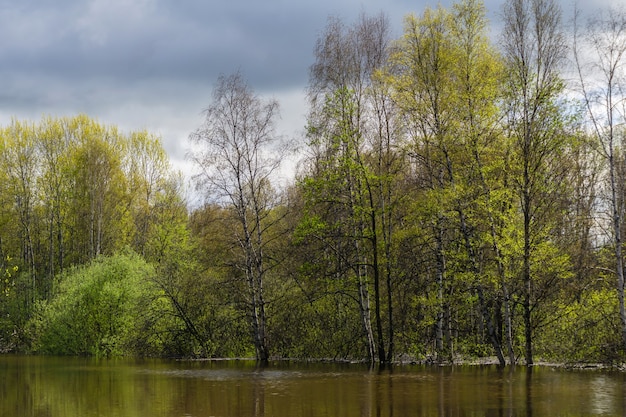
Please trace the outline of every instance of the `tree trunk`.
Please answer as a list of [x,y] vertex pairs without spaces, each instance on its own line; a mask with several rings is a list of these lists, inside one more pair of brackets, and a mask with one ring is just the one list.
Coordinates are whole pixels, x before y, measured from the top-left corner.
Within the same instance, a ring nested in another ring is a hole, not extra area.
[[378,231],[375,207],[373,193],[370,185],[366,178],[366,183],[369,201],[371,236],[370,240],[372,248],[372,265],[374,284],[375,310],[375,315],[377,335],[377,350],[379,363],[383,364],[387,361],[387,357],[385,353],[385,348],[383,328],[381,313],[381,309],[380,270],[379,258],[378,235]]
[[367,287],[367,281],[366,274],[362,273],[363,266],[358,266],[358,287],[360,311],[364,331],[366,338],[368,359],[370,363],[374,363],[376,356],[376,347],[371,323],[370,308],[369,291]]
[[512,314],[510,306],[510,296],[508,291],[508,287],[503,279],[501,283],[502,289],[503,290],[505,315],[504,318],[505,326],[505,330],[507,345],[507,350],[509,358],[509,365],[515,365],[516,363],[515,355],[513,346],[512,327]]
[[500,366],[505,366],[506,364],[500,343],[497,336],[492,316],[489,312],[484,296],[483,285],[479,282],[479,268],[477,264],[476,256],[474,248],[472,246],[470,233],[463,210],[459,209],[458,210],[461,231],[464,239],[465,246],[469,261],[469,268],[474,278],[477,283],[476,288],[478,293],[482,316],[487,328],[489,339],[499,361]]
[[444,311],[445,307],[444,294],[445,260],[445,256],[443,252],[443,231],[441,227],[437,225],[437,234],[436,271],[437,293],[438,301],[439,303],[436,324],[436,339],[435,343],[437,358],[438,362],[442,360],[444,345],[443,335],[444,331]]
[[616,178],[615,172],[616,168],[614,157],[614,148],[612,136],[611,137],[609,147],[609,164],[611,191],[612,209],[614,236],[614,246],[616,265],[617,283],[617,287],[621,328],[623,346],[626,347],[626,311],[624,295],[624,265],[622,245],[621,219],[623,211],[621,201],[618,197]]
[[532,285],[530,266],[530,215],[526,208],[524,211],[524,243],[523,266],[523,272],[522,270],[524,286],[523,311],[525,335],[525,358],[527,366],[533,366],[532,329],[531,304]]

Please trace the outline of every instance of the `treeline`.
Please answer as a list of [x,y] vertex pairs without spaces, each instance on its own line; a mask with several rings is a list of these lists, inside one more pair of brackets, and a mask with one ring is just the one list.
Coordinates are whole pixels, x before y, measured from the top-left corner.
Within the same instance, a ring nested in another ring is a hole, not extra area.
[[626,12],[612,10],[566,33],[561,10],[553,0],[508,0],[503,9],[503,32],[499,43],[491,41],[482,1],[462,0],[448,9],[441,7],[405,18],[403,36],[393,40],[386,16],[361,16],[352,24],[331,18],[314,47],[315,59],[310,70],[305,154],[292,184],[280,189],[274,179],[291,146],[274,132],[279,103],[259,98],[239,73],[218,78],[203,124],[191,134],[196,191],[207,199],[203,206],[189,210],[184,203],[181,178],[172,171],[158,138],[144,132],[125,134],[83,116],[30,123],[15,121],[0,131],[0,249],[4,295],[0,302],[0,350],[62,354],[223,357],[361,359],[383,363],[404,359],[453,361],[460,357],[496,356],[500,363],[534,363],[535,358],[566,361],[622,361],[626,344],[623,243],[625,187],[624,68],[626,61]]
[[[121,133],[116,128],[104,126],[85,116],[59,119],[45,118],[38,123],[14,121],[0,130],[0,181],[3,185],[0,202],[0,270],[4,272],[0,343],[3,350],[28,350],[34,341],[30,322],[50,304],[58,303],[66,291],[86,290],[88,282],[74,278],[77,288],[67,289],[67,275],[83,273],[77,267],[131,250],[149,263],[163,258],[169,249],[186,236],[187,209],[183,200],[182,178],[173,172],[159,138],[146,132]],[[83,325],[78,314],[64,317],[68,327]],[[84,300],[82,308],[92,308],[93,299]],[[65,300],[81,303],[79,296]],[[88,349],[83,351],[66,351],[76,353],[95,353]]]

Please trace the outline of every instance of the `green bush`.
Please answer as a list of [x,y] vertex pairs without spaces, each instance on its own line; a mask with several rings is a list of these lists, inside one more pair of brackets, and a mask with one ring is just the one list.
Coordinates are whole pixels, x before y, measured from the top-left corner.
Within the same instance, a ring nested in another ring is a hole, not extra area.
[[[151,315],[150,311],[158,306],[158,294],[152,283],[153,268],[137,255],[131,253],[99,258],[85,266],[70,269],[58,277],[55,293],[50,302],[41,302],[37,305],[31,324],[33,332],[33,347],[36,352],[50,354],[74,355],[115,356],[142,353],[136,351],[138,347],[137,340],[150,340],[145,334],[153,330],[146,327],[146,322]],[[141,349],[150,350],[145,344],[141,344]]]

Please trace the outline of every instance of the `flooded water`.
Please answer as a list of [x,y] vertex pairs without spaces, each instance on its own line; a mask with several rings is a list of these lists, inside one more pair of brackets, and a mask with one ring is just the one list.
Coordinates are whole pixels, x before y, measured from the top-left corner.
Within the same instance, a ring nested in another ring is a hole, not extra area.
[[0,356],[0,417],[79,417],[236,416],[309,416],[358,417],[369,416],[586,416],[593,415],[616,416],[626,415],[626,381],[623,373],[600,371],[573,371],[536,367],[530,372],[525,368],[499,370],[491,366],[438,367],[398,366],[386,371],[372,371],[357,365],[304,364],[282,363],[260,368],[247,361],[216,362],[101,360],[94,359]]

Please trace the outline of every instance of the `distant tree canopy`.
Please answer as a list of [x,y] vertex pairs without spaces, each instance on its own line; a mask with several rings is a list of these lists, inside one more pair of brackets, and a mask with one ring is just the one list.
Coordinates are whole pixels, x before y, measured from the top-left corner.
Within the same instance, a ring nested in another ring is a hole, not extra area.
[[[462,358],[492,356],[502,365],[543,360],[624,362],[626,323],[624,292],[623,226],[626,195],[625,106],[626,15],[622,10],[600,15],[571,39],[562,27],[562,12],[554,0],[506,0],[501,43],[490,41],[485,6],[480,0],[460,0],[448,9],[441,6],[405,18],[403,35],[393,40],[386,16],[361,14],[352,24],[331,17],[315,45],[307,93],[309,108],[301,163],[291,183],[281,187],[275,178],[285,144],[275,130],[279,103],[259,98],[240,72],[219,77],[201,126],[190,126],[196,189],[206,204],[189,208],[184,201],[181,175],[173,172],[159,138],[144,131],[125,133],[84,116],[27,122],[15,120],[0,129],[0,343],[0,350],[63,354],[225,357],[350,359],[384,363],[400,360],[447,362]],[[563,68],[571,45],[580,80],[570,85]]]
[[67,267],[85,263],[101,255],[111,255],[125,246],[132,246],[138,253],[147,254],[147,243],[156,232],[155,216],[165,202],[173,206],[182,203],[180,193],[173,193],[180,185],[179,180],[170,168],[167,156],[161,145],[159,138],[144,131],[122,134],[117,128],[104,126],[83,115],[78,117],[57,119],[45,118],[39,123],[14,121],[0,131],[0,161],[4,186],[0,208],[0,223],[3,231],[0,252],[20,260],[22,272],[30,274],[34,280],[33,297],[46,295],[50,288],[53,276]]

